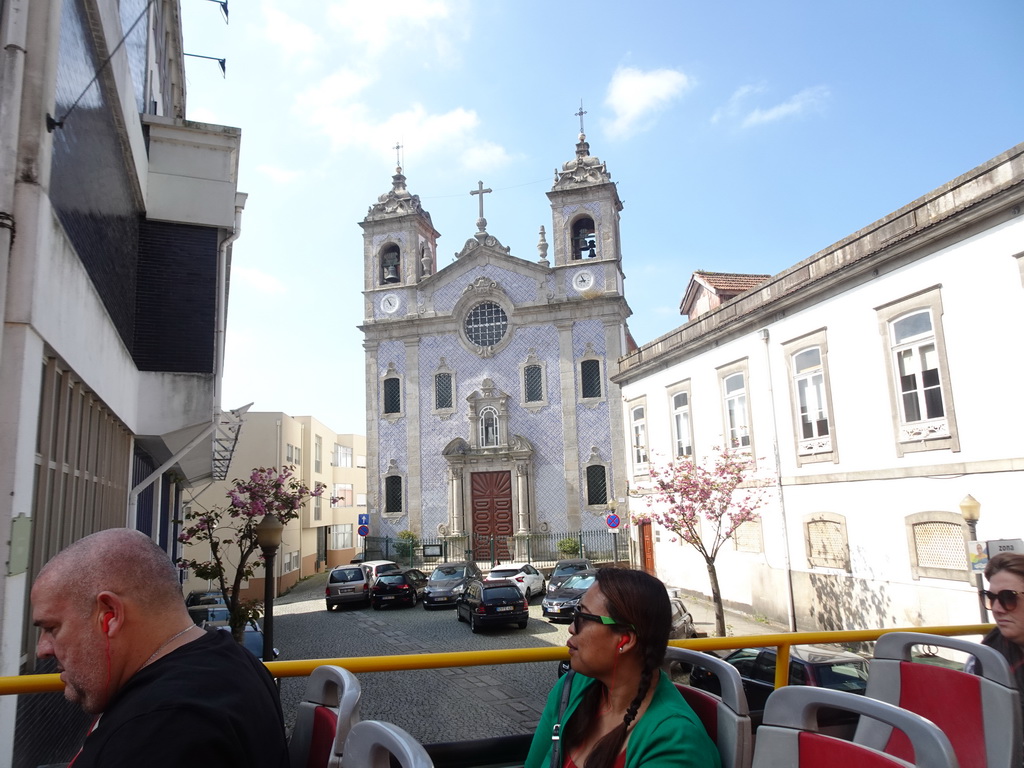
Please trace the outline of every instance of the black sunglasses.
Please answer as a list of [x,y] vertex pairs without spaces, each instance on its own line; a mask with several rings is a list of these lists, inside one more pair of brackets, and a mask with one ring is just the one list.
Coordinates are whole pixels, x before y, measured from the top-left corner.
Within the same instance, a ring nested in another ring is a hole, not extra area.
[[994,602],[998,601],[1006,611],[1014,611],[1018,604],[1018,598],[1022,593],[1011,590],[1002,590],[997,593],[984,590],[979,590],[979,596],[983,598],[986,609],[991,610]]
[[578,606],[573,609],[573,627],[575,634],[580,632],[583,620],[592,621],[603,625],[627,627],[636,631],[634,625],[627,623],[620,622],[611,617],[594,614],[586,613],[580,610]]

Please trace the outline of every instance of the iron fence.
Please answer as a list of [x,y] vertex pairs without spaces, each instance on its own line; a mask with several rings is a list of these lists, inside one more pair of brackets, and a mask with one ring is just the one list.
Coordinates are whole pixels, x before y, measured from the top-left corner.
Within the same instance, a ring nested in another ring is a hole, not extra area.
[[440,562],[470,560],[484,567],[510,562],[527,562],[538,568],[552,567],[558,560],[576,557],[588,558],[596,563],[618,563],[628,565],[632,561],[628,536],[623,533],[612,534],[607,529],[555,533],[536,533],[512,535],[487,535],[473,534],[433,538],[376,537],[367,535],[364,540],[364,560],[392,560],[406,566],[428,568]]

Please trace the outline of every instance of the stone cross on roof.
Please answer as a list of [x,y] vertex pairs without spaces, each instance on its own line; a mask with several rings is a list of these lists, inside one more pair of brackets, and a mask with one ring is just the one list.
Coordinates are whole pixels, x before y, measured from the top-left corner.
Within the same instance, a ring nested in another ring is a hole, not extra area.
[[489,188],[484,188],[482,181],[478,181],[478,189],[470,191],[470,195],[479,195],[479,216],[477,223],[478,231],[482,233],[486,231],[486,219],[484,218],[483,203],[483,194],[494,192]]

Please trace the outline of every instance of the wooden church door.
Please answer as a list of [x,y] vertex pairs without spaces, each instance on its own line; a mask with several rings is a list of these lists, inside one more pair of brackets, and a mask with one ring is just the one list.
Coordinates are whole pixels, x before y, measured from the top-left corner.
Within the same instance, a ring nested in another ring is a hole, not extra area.
[[473,557],[477,562],[504,562],[510,559],[510,542],[513,532],[512,485],[511,472],[507,471],[473,472],[471,478]]

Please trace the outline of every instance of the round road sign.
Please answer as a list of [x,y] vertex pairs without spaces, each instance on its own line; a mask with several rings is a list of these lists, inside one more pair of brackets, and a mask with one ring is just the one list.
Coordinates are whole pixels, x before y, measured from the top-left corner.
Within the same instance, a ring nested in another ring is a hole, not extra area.
[[360,525],[357,530],[359,536],[366,537],[369,533],[369,526],[365,525]]
[[618,527],[620,523],[620,517],[616,514],[612,513],[607,516],[606,521],[608,526],[613,529]]

